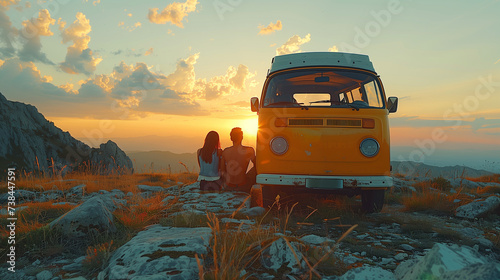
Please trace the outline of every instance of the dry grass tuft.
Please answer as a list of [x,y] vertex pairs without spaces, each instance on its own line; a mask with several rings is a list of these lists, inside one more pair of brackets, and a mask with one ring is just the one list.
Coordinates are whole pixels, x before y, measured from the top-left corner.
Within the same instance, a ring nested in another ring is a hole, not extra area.
[[162,201],[167,195],[163,193],[158,193],[148,198],[144,198],[140,195],[135,195],[129,200],[128,205],[114,211],[115,217],[127,228],[133,231],[141,230],[145,227],[152,224],[159,223],[160,219],[165,215],[165,211],[171,207],[171,203],[165,205]]
[[103,270],[107,265],[112,252],[117,248],[113,248],[113,239],[112,241],[99,244],[95,246],[88,246],[86,253],[86,257],[82,264],[84,274],[85,273],[88,275],[96,274],[98,272]]
[[465,178],[468,180],[476,182],[493,182],[500,183],[500,174],[493,174],[491,175],[487,175],[476,178]]

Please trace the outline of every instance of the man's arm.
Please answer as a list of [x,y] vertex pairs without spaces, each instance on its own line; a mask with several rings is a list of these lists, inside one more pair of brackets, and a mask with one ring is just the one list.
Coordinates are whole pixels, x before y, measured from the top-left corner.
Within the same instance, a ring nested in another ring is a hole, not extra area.
[[251,156],[250,155],[250,160],[253,164],[255,168],[256,165],[256,157],[255,150],[251,147],[249,147],[250,152],[249,150],[249,152]]

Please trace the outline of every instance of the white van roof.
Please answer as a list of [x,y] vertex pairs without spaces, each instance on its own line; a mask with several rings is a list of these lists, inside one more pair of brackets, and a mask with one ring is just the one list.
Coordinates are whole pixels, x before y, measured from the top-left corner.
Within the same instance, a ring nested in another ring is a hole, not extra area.
[[271,67],[268,74],[281,70],[298,67],[321,66],[335,66],[357,68],[375,72],[374,68],[367,55],[349,53],[333,52],[306,52],[302,53],[297,53],[278,56],[275,56],[272,61]]

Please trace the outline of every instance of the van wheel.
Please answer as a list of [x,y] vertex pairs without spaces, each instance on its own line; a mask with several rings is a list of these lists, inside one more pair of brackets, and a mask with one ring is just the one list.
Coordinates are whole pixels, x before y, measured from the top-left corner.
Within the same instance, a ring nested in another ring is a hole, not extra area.
[[384,198],[385,190],[362,190],[361,194],[362,204],[363,211],[367,213],[377,213],[381,211],[383,207],[384,203]]

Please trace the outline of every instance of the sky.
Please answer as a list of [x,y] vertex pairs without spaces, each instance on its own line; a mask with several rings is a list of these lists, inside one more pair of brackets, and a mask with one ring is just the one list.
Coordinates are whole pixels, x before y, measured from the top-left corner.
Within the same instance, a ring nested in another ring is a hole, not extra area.
[[[335,51],[361,53],[369,56],[382,80],[387,96],[396,96],[400,99],[398,112],[390,115],[391,139],[394,160],[411,160],[429,163],[447,162],[461,164],[476,162],[475,167],[500,171],[500,98],[500,0],[460,1],[400,1],[396,0],[336,1],[187,0],[167,1],[56,0],[50,1],[0,0],[0,92],[10,100],[32,104],[49,120],[78,139],[95,147],[111,138],[126,150],[170,150],[174,152],[192,152],[201,146],[208,131],[217,130],[221,136],[222,146],[230,145],[229,132],[232,127],[241,126],[245,133],[244,144],[254,145],[257,117],[249,108],[249,99],[260,94],[272,57],[283,54],[314,51]],[[473,155],[465,151],[478,150]]]

